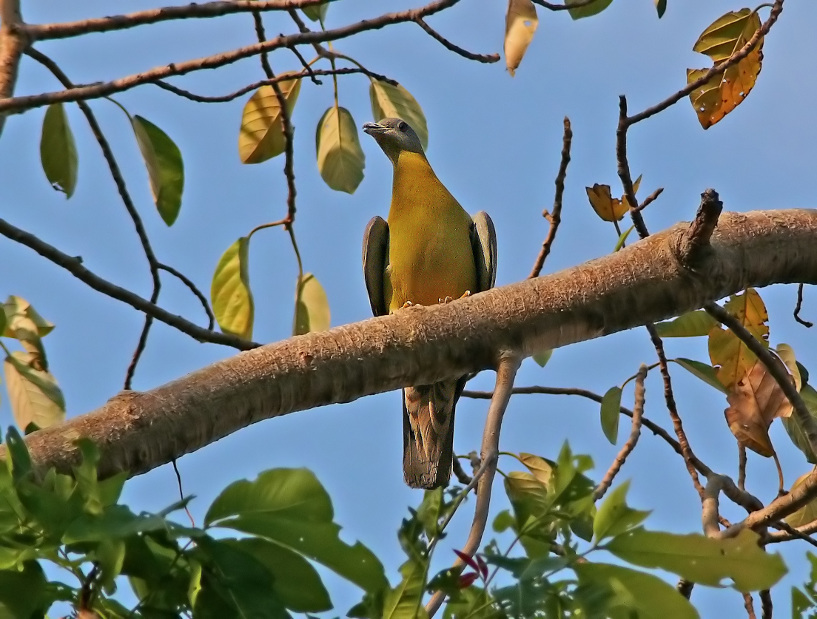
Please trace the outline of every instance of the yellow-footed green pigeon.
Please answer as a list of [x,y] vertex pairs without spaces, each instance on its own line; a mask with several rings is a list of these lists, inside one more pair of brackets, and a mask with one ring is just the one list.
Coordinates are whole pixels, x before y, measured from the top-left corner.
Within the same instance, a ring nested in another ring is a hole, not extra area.
[[[363,241],[363,269],[372,311],[377,316],[388,314],[409,304],[430,305],[489,289],[495,282],[497,260],[496,237],[492,221],[484,211],[470,217],[437,177],[427,160],[417,134],[405,121],[397,118],[387,118],[375,123],[366,123],[362,129],[374,138],[393,164],[393,190],[387,222],[377,215],[368,224]],[[434,488],[448,484],[452,467],[455,406],[468,377],[429,384],[403,388],[403,467],[406,484],[416,488]]]

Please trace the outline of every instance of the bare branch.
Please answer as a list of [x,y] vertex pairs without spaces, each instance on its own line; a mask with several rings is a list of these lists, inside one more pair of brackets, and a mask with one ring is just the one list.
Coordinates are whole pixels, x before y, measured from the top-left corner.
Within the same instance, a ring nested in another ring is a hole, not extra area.
[[793,315],[795,320],[809,329],[815,324],[800,317],[800,313],[802,309],[804,285],[802,283],[798,285],[797,300]]
[[200,302],[208,318],[208,329],[213,330],[215,326],[215,318],[206,298],[194,283],[182,273],[170,266],[159,262],[158,268],[173,275],[181,281],[196,297]]
[[644,383],[647,373],[647,366],[642,364],[636,374],[634,404],[632,415],[632,422],[630,435],[599,484],[594,490],[593,501],[599,501],[607,491],[629,455],[634,450],[639,438],[642,424],[645,398],[645,390]]
[[435,30],[428,25],[420,16],[414,21],[428,34],[449,50],[467,59],[485,63],[494,63],[499,61],[500,57],[497,53],[487,55],[472,53],[456,45],[445,38]]
[[261,345],[232,335],[216,332],[200,327],[177,315],[171,313],[128,290],[120,287],[98,276],[83,266],[81,258],[68,255],[31,234],[16,227],[0,218],[0,234],[32,249],[55,264],[65,269],[84,283],[101,293],[123,302],[148,315],[175,328],[199,341],[219,344],[246,351]]
[[552,213],[544,212],[543,214],[550,224],[548,232],[536,261],[528,278],[538,277],[550,252],[558,230],[561,220],[562,203],[567,167],[570,161],[570,153],[573,135],[569,118],[565,116],[564,123],[563,144],[559,169],[555,181],[556,188]]
[[659,366],[664,384],[664,392],[666,404],[682,453],[683,458],[694,487],[703,501],[704,495],[704,490],[692,461],[695,456],[690,446],[679,415],[674,397],[667,361],[662,341],[654,325],[650,323],[646,325],[650,337],[659,359]]
[[281,11],[318,5],[325,0],[232,0],[156,8],[132,13],[60,23],[52,23],[39,25],[29,24],[26,28],[33,40],[59,39],[85,35],[91,33],[101,33],[120,30],[172,20],[198,18],[213,18],[235,13],[261,11]]
[[129,90],[137,86],[174,76],[224,66],[240,60],[282,48],[290,48],[295,45],[310,44],[343,39],[365,31],[377,30],[392,24],[412,21],[439,12],[456,4],[460,0],[435,0],[424,7],[386,14],[335,29],[278,36],[263,43],[258,43],[215,55],[169,64],[107,82],[96,83],[60,91],[10,98],[0,99],[0,112],[15,113],[53,103],[94,99]]

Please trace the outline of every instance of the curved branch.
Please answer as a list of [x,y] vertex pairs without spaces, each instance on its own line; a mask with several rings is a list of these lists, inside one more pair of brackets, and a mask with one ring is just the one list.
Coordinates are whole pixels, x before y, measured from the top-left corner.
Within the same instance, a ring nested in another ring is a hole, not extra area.
[[260,346],[259,344],[231,335],[205,329],[177,315],[171,313],[130,291],[120,287],[102,278],[83,266],[81,258],[68,255],[41,240],[34,235],[18,228],[0,218],[0,234],[32,249],[55,264],[63,268],[92,288],[106,295],[123,302],[144,313],[179,330],[201,342],[209,342],[232,347],[241,350],[248,350]]
[[[494,289],[446,304],[408,308],[393,314],[267,345],[212,365],[146,393],[128,392],[93,412],[29,435],[26,439],[37,467],[53,466],[68,472],[80,458],[73,442],[78,436],[88,437],[100,446],[100,478],[122,471],[139,474],[206,445],[256,421],[324,405],[342,402],[412,384],[425,384],[493,367],[499,350],[517,350],[525,357],[545,348],[554,348],[614,333],[681,314],[751,286],[799,282],[817,283],[817,210],[799,209],[721,215],[703,270],[691,271],[682,266],[675,252],[677,240],[688,228],[682,223],[610,255],[561,272]],[[253,344],[207,331],[162,310],[154,315],[174,326],[194,327],[197,338],[249,348]],[[817,473],[812,480],[773,504],[780,506],[803,488],[817,488]],[[59,254],[71,272],[84,269],[75,258]],[[744,520],[744,527],[766,516],[762,509]],[[140,303],[139,309],[157,311],[143,299],[123,290]],[[0,219],[0,233],[10,225]]]
[[[482,465],[470,484],[478,483],[474,516],[468,537],[460,552],[471,557],[478,551],[487,524],[493,480],[496,472],[499,450],[499,440],[502,421],[510,399],[516,374],[521,364],[522,356],[515,352],[507,351],[500,354],[497,371],[494,393],[490,403],[482,438],[481,455]],[[444,601],[446,596],[444,592],[437,590],[425,607],[429,616],[433,617]],[[465,563],[459,556],[452,567],[457,568]]]
[[61,39],[93,33],[101,33],[126,29],[171,20],[197,18],[212,18],[234,13],[273,10],[279,11],[314,6],[326,0],[232,0],[156,8],[132,13],[81,20],[72,22],[41,24],[31,24],[26,27],[28,34],[35,40]]

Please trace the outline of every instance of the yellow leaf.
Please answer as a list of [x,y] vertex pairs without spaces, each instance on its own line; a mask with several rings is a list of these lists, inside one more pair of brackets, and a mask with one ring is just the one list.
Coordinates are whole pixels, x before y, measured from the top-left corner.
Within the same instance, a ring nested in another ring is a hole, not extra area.
[[[763,38],[759,42],[746,57],[730,67],[721,75],[714,77],[690,94],[690,99],[702,127],[706,129],[718,122],[744,100],[754,86],[762,67],[762,52]],[[760,17],[748,8],[735,12],[729,12],[710,25],[701,35],[692,50],[708,55],[716,64],[726,59],[743,47],[760,27]],[[693,83],[707,71],[704,69],[687,69],[687,83]]]
[[725,416],[730,429],[740,444],[766,457],[770,457],[775,453],[769,437],[768,430],[773,420],[778,417],[788,417],[791,413],[791,405],[779,385],[762,362],[757,361],[744,377],[733,385],[726,396],[730,405],[725,411]]
[[63,395],[53,375],[44,370],[35,368],[31,364],[35,358],[33,354],[16,351],[5,359],[4,370],[12,413],[18,426],[24,431],[32,422],[40,429],[62,422],[65,417],[65,404]]
[[506,15],[506,24],[504,48],[507,69],[513,77],[531,41],[538,26],[538,19],[535,7],[531,0],[509,0],[508,9]]
[[[756,356],[730,331],[715,325],[709,333],[708,347],[712,365],[717,367],[717,377],[728,391],[751,370],[757,360]],[[737,318],[740,323],[756,338],[767,347],[769,330],[766,324],[768,317],[764,303],[756,290],[749,288],[743,294],[733,295],[725,305],[725,309]]]
[[[272,86],[266,85],[259,88],[252,96],[244,107],[238,141],[239,155],[242,163],[251,164],[263,162],[284,152],[286,146],[279,100]],[[298,77],[277,82],[286,101],[288,113],[292,112],[300,90],[301,81]],[[281,76],[291,75],[291,73],[285,73]]]
[[424,150],[428,148],[428,132],[426,119],[419,104],[409,91],[399,84],[395,86],[386,82],[373,79],[370,85],[370,98],[373,117],[376,120],[392,117],[404,120],[415,130]]
[[363,179],[363,172],[365,165],[365,157],[359,142],[356,125],[350,112],[343,107],[333,106],[326,111],[318,124],[316,139],[317,163],[321,176],[330,188],[352,194]]
[[606,185],[595,184],[591,187],[586,187],[586,191],[591,205],[600,218],[605,221],[616,221],[621,220],[628,211],[628,205],[620,199],[612,197],[610,187]]
[[312,273],[306,273],[298,282],[296,290],[296,301],[293,334],[299,335],[311,332],[326,330],[330,328],[330,311],[327,296],[322,286]]
[[41,317],[34,309],[29,302],[18,296],[10,295],[2,307],[6,320],[5,322],[6,328],[1,334],[6,337],[16,337],[15,332],[15,317],[24,317],[30,319],[36,326],[38,336],[43,337],[49,333],[54,329],[55,325]]
[[[817,520],[817,499],[812,499],[811,501],[796,511],[785,518],[786,523],[793,527],[800,527]],[[811,475],[811,471],[802,475],[792,484],[791,492],[800,485]]]
[[233,334],[249,340],[252,336],[254,314],[254,301],[249,287],[248,260],[249,238],[241,237],[228,248],[222,256],[214,272],[211,287],[211,301],[215,317],[223,332]]

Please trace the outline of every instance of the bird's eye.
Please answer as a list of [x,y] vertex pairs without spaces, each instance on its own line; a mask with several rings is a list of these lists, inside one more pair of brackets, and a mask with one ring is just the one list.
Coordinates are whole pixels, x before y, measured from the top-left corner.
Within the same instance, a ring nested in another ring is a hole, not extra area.
[[402,121],[401,121],[398,126],[398,128],[401,132],[405,132],[407,130],[408,126],[406,122]]

